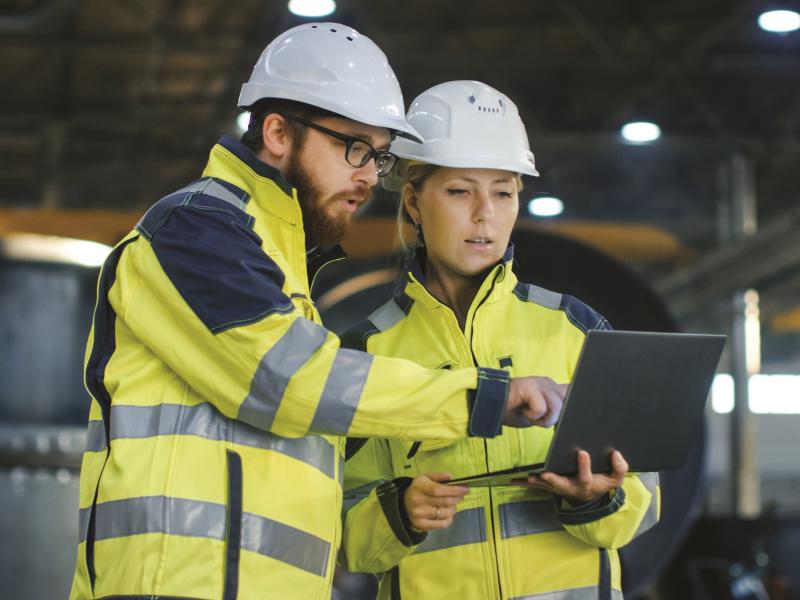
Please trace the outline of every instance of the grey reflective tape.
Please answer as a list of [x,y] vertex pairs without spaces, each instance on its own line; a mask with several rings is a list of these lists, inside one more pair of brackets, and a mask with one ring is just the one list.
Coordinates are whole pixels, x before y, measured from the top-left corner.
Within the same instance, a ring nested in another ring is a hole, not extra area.
[[367,320],[374,324],[377,329],[381,331],[385,331],[404,319],[406,315],[399,305],[393,299],[380,307],[367,317]]
[[651,494],[650,503],[644,516],[636,532],[634,537],[637,537],[657,524],[659,519],[658,510],[658,496],[659,476],[657,472],[649,472],[647,473],[639,473],[637,476]]
[[180,189],[174,194],[187,193],[202,193],[222,200],[234,206],[240,210],[245,211],[246,204],[241,197],[222,185],[218,183],[212,178],[205,178],[199,180]]
[[546,501],[525,501],[502,504],[499,508],[499,515],[502,537],[506,538],[563,530],[555,506],[551,500]]
[[194,537],[203,537],[221,540],[225,539],[226,507],[220,504],[160,496],[149,496],[100,503],[96,505],[95,528],[95,539],[100,540],[151,533],[164,533]]
[[553,309],[559,309],[562,299],[562,294],[555,292],[533,285],[529,285],[528,290],[528,301]]
[[87,426],[86,449],[87,452],[97,452],[106,450],[107,446],[105,427],[103,420],[90,420]]
[[388,480],[376,480],[345,491],[343,495],[343,513],[346,513],[351,508],[367,497],[368,497],[372,490],[378,486],[386,482]]
[[263,430],[270,430],[286,388],[291,378],[314,354],[324,343],[328,334],[327,330],[305,318],[298,317],[291,324],[289,328],[279,340],[265,354],[253,378],[250,391],[240,408],[239,419]]
[[[516,596],[508,600],[597,600],[598,596],[598,590],[597,586],[585,587],[554,591],[545,593],[521,596]],[[621,591],[616,589],[611,589],[611,596],[612,600],[623,600],[623,596]]]
[[486,541],[486,531],[485,514],[483,506],[457,512],[451,526],[445,529],[428,532],[427,538],[418,546],[414,552],[416,554],[454,547],[474,543],[481,543]]
[[249,513],[244,513],[243,517],[241,545],[243,549],[249,550],[292,565],[316,575],[325,576],[329,559],[331,547],[330,543],[309,533],[275,521]]
[[87,537],[88,533],[88,522],[90,514],[91,507],[79,509],[79,513],[78,517],[79,523],[79,544],[85,541]]
[[321,397],[309,430],[317,432],[341,435],[346,435],[356,411],[372,364],[373,356],[359,351],[347,349],[339,349],[337,353],[330,371]]
[[[95,539],[99,540],[153,533],[206,538],[225,541],[227,511],[225,505],[199,501],[157,496],[152,496],[105,502],[96,505]],[[331,546],[329,542],[296,528],[250,513],[242,513],[241,548],[284,562],[319,576],[326,575]],[[88,518],[89,509],[81,509],[80,519],[85,522]],[[81,541],[86,539],[82,534]]]
[[161,435],[190,435],[216,441],[228,441],[232,443],[277,452],[293,458],[320,470],[329,478],[333,478],[338,451],[331,443],[319,436],[308,436],[300,438],[286,438],[257,429],[247,424],[228,419],[209,403],[195,405],[162,404],[151,406],[113,405],[111,411],[111,440],[155,437]]

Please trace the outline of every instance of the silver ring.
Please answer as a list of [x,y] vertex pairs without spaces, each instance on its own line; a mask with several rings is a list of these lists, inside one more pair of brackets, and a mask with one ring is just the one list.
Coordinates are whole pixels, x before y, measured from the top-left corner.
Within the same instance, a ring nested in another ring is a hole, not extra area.
[[440,507],[436,506],[435,509],[435,514],[434,518],[435,520],[439,520],[439,515]]

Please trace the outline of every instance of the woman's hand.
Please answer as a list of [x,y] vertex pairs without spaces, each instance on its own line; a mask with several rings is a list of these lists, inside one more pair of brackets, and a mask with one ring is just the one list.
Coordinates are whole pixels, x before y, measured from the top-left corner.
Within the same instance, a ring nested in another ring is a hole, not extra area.
[[628,471],[628,464],[619,451],[614,451],[611,456],[612,473],[608,474],[601,473],[593,474],[591,470],[591,459],[588,452],[581,450],[577,453],[578,473],[572,477],[566,477],[550,472],[529,476],[527,482],[529,486],[545,490],[562,497],[575,506],[595,500],[611,490],[621,486]]
[[413,528],[419,531],[427,531],[446,528],[452,524],[457,505],[469,491],[469,488],[460,486],[450,486],[442,484],[452,479],[451,473],[435,472],[415,477],[410,485],[405,491],[403,498],[405,509]]

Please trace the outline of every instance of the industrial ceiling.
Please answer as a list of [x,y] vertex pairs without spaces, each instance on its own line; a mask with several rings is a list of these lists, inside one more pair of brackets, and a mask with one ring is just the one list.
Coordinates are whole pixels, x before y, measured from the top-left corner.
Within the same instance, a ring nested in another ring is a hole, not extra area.
[[[722,330],[729,325],[731,293],[753,285],[762,294],[765,369],[794,372],[800,362],[800,250],[797,171],[800,164],[800,33],[777,35],[758,29],[756,17],[775,3],[748,1],[537,0],[364,2],[339,0],[337,12],[327,18],[350,25],[372,38],[385,51],[400,80],[407,102],[428,86],[450,79],[477,79],[501,89],[516,101],[527,126],[542,178],[526,181],[524,199],[549,192],[564,200],[565,211],[551,227],[628,239],[624,259],[655,286],[689,328]],[[238,90],[265,44],[276,34],[304,20],[289,13],[283,0],[0,0],[0,76],[4,82],[0,110],[0,223],[26,211],[117,210],[139,212],[168,192],[199,176],[210,146],[221,133],[236,133]],[[623,144],[618,133],[621,124],[638,118],[658,122],[665,136],[647,146]],[[733,229],[737,198],[755,198],[757,229],[738,234]],[[389,215],[392,202],[380,194],[365,212],[367,216]],[[673,242],[665,252],[652,252],[665,237]]]

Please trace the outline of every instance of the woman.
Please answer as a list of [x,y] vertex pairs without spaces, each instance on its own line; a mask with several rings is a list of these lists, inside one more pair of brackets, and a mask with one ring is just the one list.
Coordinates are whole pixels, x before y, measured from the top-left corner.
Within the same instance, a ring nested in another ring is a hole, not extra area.
[[[552,429],[536,427],[514,431],[505,427],[496,439],[412,443],[381,439],[349,440],[345,475],[345,526],[341,560],[350,570],[380,573],[380,598],[621,599],[620,568],[616,550],[658,521],[658,484],[656,474],[631,475],[621,454],[613,453],[611,474],[592,474],[588,453],[577,453],[578,475],[569,478],[550,473],[530,478],[526,486],[466,489],[442,484],[452,477],[457,478],[543,461],[552,437]],[[476,365],[509,370],[513,376],[540,376],[543,391],[563,395],[566,383],[570,381],[587,329],[608,327],[607,320],[577,299],[518,282],[511,268],[513,249],[508,243],[519,209],[520,174],[538,175],[517,108],[505,95],[479,82],[455,81],[432,87],[412,102],[407,121],[427,140],[421,144],[396,139],[391,150],[404,160],[388,184],[402,192],[398,219],[403,240],[404,221],[413,224],[415,252],[409,254],[403,290],[344,337],[345,343],[374,353],[409,358],[427,366],[452,369]]]

